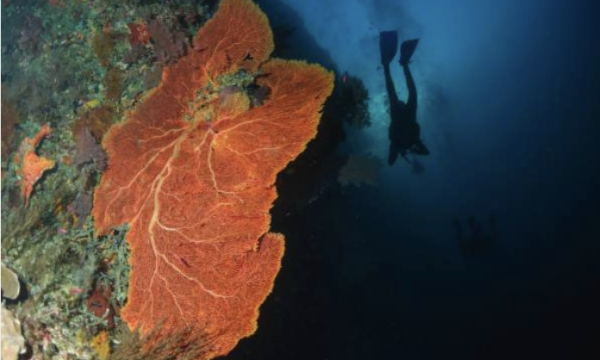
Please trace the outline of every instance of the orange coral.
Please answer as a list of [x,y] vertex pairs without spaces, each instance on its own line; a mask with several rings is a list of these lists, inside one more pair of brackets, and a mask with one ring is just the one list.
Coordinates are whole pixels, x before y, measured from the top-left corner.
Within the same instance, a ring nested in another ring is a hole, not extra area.
[[45,171],[52,169],[55,165],[55,161],[46,158],[40,157],[36,154],[36,149],[41,140],[45,137],[49,135],[51,131],[49,125],[45,124],[39,132],[32,138],[25,138],[21,144],[18,153],[15,157],[15,162],[18,166],[17,174],[21,177],[21,193],[25,199],[25,204],[27,205],[35,184],[39,181]]
[[91,339],[90,345],[97,355],[100,360],[106,360],[110,358],[111,351],[108,337],[108,333],[106,331],[102,331]]
[[138,23],[129,23],[127,24],[130,31],[130,36],[129,41],[131,45],[143,45],[147,44],[150,40],[150,35],[147,24],[144,22],[140,22]]
[[[269,232],[271,206],[277,195],[273,185],[277,174],[302,151],[315,135],[323,103],[332,91],[333,75],[319,66],[298,61],[268,60],[273,48],[272,34],[266,17],[251,0],[222,0],[216,15],[196,34],[194,49],[163,73],[163,81],[137,107],[124,122],[111,127],[103,142],[109,156],[109,165],[96,192],[93,213],[97,230],[101,235],[126,222],[131,227],[126,237],[132,252],[132,269],[127,303],[120,314],[130,327],[150,331],[160,322],[166,328],[178,329],[193,326],[203,328],[212,340],[210,357],[227,354],[241,339],[255,332],[259,307],[271,291],[284,249],[283,235]],[[219,107],[218,78],[223,75],[241,72],[261,74],[256,80],[257,86],[270,88],[270,96],[259,106],[252,107],[242,95]]]

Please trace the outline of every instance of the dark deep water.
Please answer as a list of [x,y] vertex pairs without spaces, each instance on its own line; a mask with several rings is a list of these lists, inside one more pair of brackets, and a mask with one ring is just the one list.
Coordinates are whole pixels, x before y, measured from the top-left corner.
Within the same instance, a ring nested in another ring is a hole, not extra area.
[[[380,357],[402,359],[600,359],[599,263],[598,188],[600,97],[598,6],[592,1],[394,1],[374,0],[297,2],[270,0],[259,2],[275,26],[281,23],[295,28],[281,54],[316,61],[362,78],[370,91],[373,126],[362,132],[346,128],[346,140],[337,153],[372,153],[386,161],[388,120],[379,100],[385,92],[382,73],[377,67],[379,59],[377,34],[381,30],[398,30],[401,39],[421,37],[413,66],[420,96],[419,121],[433,156],[422,160],[427,171],[413,175],[408,164],[399,160],[393,168],[381,168],[378,186],[342,187],[332,181],[316,202],[299,209],[290,205],[295,192],[285,176],[280,177],[281,196],[273,209],[274,229],[287,235],[287,253],[274,291],[262,309],[258,333],[241,343],[228,359],[371,359]],[[470,255],[461,251],[451,219],[458,216],[466,233],[466,218],[473,214],[485,227],[491,214],[497,217],[498,239],[490,250]],[[404,83],[400,72],[396,73],[395,82]]]

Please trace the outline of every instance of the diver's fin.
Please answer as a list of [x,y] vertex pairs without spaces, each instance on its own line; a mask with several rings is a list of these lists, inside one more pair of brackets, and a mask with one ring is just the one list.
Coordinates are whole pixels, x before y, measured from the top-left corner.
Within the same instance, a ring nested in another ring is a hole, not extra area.
[[418,140],[413,146],[413,147],[411,150],[414,154],[419,155],[430,155],[430,151],[428,149],[422,141],[423,140]]
[[415,39],[413,40],[408,40],[403,42],[400,49],[400,53],[401,55],[400,60],[400,64],[404,66],[404,65],[408,65],[415,50],[418,44],[419,40],[420,39]]
[[398,40],[397,31],[384,31],[380,33],[380,43],[381,63],[384,65],[388,65],[392,61],[395,56],[398,49]]

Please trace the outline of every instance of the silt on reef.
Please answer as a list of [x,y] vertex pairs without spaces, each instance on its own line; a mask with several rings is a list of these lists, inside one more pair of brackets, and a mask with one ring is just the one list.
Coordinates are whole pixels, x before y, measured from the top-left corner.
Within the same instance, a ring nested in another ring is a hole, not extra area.
[[19,320],[15,318],[13,313],[5,308],[4,303],[2,301],[1,310],[1,326],[2,330],[1,335],[1,340],[2,344],[1,351],[1,358],[7,360],[17,360],[20,354],[25,354],[26,350],[25,341],[21,333],[21,326]]

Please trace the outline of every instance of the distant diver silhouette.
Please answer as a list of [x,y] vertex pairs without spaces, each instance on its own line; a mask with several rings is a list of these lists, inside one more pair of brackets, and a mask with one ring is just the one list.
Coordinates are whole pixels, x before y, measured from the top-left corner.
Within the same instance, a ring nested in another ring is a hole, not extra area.
[[465,236],[460,220],[455,217],[451,220],[455,229],[458,242],[461,253],[466,256],[470,256],[487,255],[491,253],[498,240],[497,224],[496,215],[491,215],[489,219],[489,231],[486,235],[482,222],[478,222],[475,217],[471,215],[467,219],[467,223],[469,230],[469,235]]
[[389,65],[395,56],[398,48],[398,37],[396,31],[385,31],[380,33],[380,43],[381,61],[384,71],[387,91],[390,103],[390,112],[391,122],[388,133],[390,144],[388,162],[390,166],[394,164],[399,154],[408,162],[412,163],[407,156],[408,152],[417,155],[429,155],[430,153],[428,149],[420,138],[420,127],[416,120],[417,106],[417,95],[416,86],[409,67],[410,60],[415,50],[419,40],[417,39],[404,41],[401,46],[400,51],[400,64],[403,69],[409,93],[407,102],[405,103],[398,98],[393,81],[391,77]]

